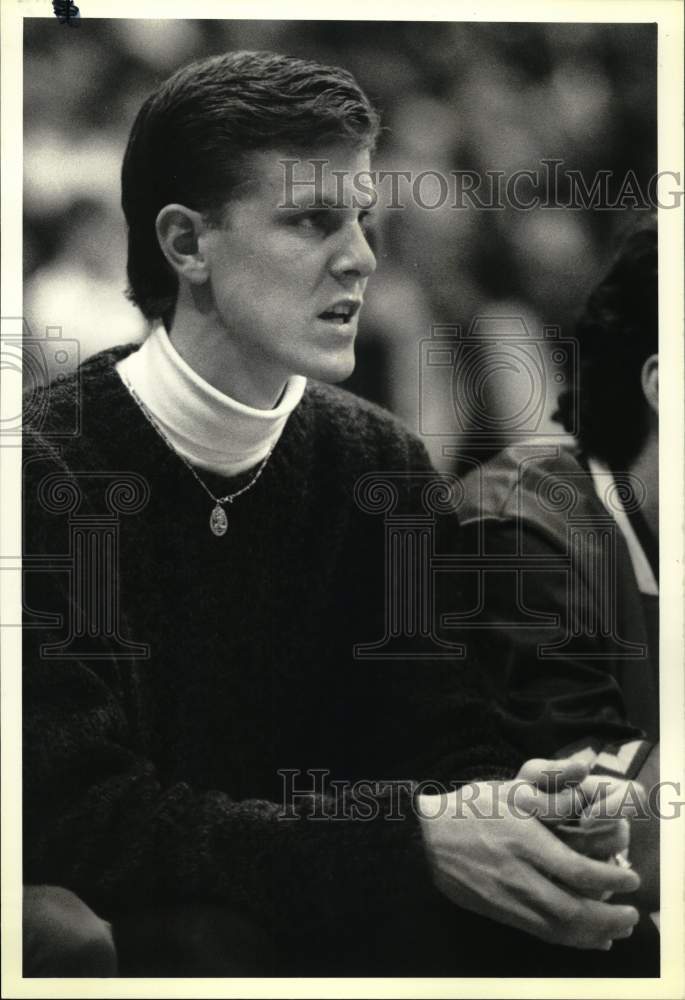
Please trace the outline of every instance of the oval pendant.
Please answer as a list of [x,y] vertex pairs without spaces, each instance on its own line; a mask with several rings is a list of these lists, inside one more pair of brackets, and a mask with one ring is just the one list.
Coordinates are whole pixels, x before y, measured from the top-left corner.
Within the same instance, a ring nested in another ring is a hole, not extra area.
[[223,508],[218,503],[212,511],[210,517],[210,528],[215,536],[222,536],[226,533],[228,526],[227,516]]

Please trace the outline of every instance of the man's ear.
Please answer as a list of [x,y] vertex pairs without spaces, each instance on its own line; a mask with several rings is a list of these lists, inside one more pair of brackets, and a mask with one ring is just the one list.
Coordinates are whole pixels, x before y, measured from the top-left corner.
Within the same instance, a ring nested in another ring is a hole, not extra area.
[[641,373],[641,383],[643,393],[647,402],[654,414],[658,417],[658,354],[653,354],[646,359],[643,365]]
[[165,257],[179,278],[184,277],[191,283],[196,285],[203,284],[208,278],[207,262],[200,246],[199,238],[206,227],[200,213],[179,204],[169,204],[162,208],[156,217],[156,231],[160,247]]

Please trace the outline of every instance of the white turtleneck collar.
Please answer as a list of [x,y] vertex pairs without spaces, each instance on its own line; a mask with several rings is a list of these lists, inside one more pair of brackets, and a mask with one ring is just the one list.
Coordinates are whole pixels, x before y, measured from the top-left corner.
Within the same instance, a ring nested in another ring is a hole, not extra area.
[[176,451],[194,465],[228,477],[241,473],[258,464],[268,453],[280,436],[290,414],[301,400],[306,384],[304,376],[292,376],[276,408],[269,410],[252,408],[225,395],[204,380],[178,354],[165,330],[157,326],[138,350],[130,353],[115,366],[128,390],[133,389],[153,416]]

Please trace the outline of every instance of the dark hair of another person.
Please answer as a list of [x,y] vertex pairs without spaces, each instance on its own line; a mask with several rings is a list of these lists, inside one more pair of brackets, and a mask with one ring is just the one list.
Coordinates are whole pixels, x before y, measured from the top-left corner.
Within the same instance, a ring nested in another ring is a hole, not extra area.
[[573,431],[573,399],[577,399],[578,419],[578,439],[582,450],[605,461],[612,469],[623,470],[637,456],[649,429],[650,411],[641,387],[641,372],[645,359],[658,352],[658,253],[656,224],[651,222],[627,239],[607,274],[591,294],[576,327],[575,335],[578,341],[579,363],[574,383],[559,398],[558,409],[552,418],[563,424],[567,431]]
[[352,76],[343,69],[274,53],[241,51],[207,58],[182,67],[161,85],[142,105],[131,131],[122,167],[122,205],[128,225],[128,296],[150,321],[162,318],[168,328],[174,312],[178,288],[177,279],[158,245],[154,221],[166,204],[179,203],[204,214],[209,223],[217,225],[220,213],[238,184],[245,179],[245,157],[252,152],[276,149],[298,157],[334,144],[373,149],[379,130],[379,116]]

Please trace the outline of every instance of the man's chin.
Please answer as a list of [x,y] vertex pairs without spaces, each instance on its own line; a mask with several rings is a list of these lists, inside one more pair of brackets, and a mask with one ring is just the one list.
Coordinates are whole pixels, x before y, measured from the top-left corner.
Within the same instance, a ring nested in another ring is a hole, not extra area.
[[333,384],[345,381],[353,374],[355,368],[356,360],[353,347],[337,357],[321,360],[318,364],[309,366],[309,370],[302,373],[318,381]]

